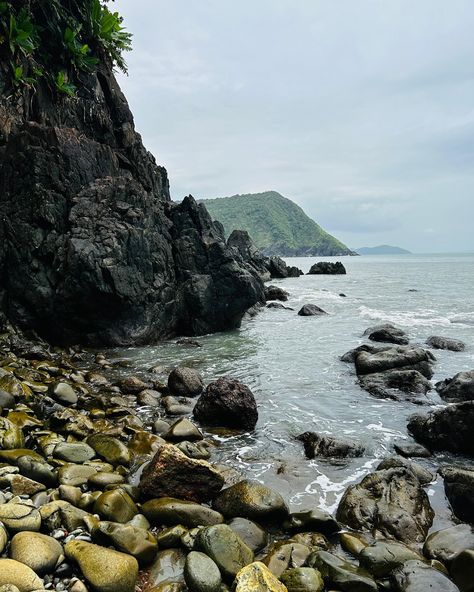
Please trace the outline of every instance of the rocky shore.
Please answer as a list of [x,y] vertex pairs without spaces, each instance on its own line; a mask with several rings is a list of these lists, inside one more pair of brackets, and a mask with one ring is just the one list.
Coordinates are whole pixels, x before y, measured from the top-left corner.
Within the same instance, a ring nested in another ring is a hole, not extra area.
[[[254,429],[259,415],[255,399],[248,386],[228,377],[205,384],[196,370],[178,366],[163,384],[152,367],[148,376],[138,376],[122,361],[111,362],[103,355],[75,349],[61,350],[10,329],[0,339],[0,592],[32,592],[36,590],[119,592],[222,592],[233,589],[239,592],[387,591],[416,592],[420,590],[472,592],[474,561],[473,497],[474,471],[453,467],[443,469],[446,492],[460,523],[440,531],[432,531],[434,513],[425,489],[435,476],[414,461],[400,456],[386,458],[358,483],[347,488],[334,517],[316,506],[294,512],[278,492],[244,477],[225,465],[213,465],[213,451],[219,443],[212,434]],[[360,377],[397,371],[426,375],[434,357],[407,346],[368,346],[344,356],[354,362]],[[308,456],[357,456],[364,451],[357,445],[308,433],[302,435]],[[432,450],[444,443],[439,435],[447,420],[438,420],[439,413],[409,422],[413,434]],[[446,408],[453,416],[458,405],[469,406],[469,372],[436,386],[445,397],[463,399]],[[428,435],[436,429],[436,446]],[[184,342],[188,347],[200,345],[195,342]]]

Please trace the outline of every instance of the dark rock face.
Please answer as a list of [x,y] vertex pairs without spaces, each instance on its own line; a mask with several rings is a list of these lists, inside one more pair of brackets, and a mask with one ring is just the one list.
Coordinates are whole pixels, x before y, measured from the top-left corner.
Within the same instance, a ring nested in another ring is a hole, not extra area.
[[265,297],[267,301],[274,300],[287,301],[289,296],[288,292],[277,286],[271,285],[265,287]]
[[454,513],[459,519],[467,522],[474,523],[474,469],[455,467],[444,467],[441,471],[444,481],[445,492]]
[[454,404],[442,409],[432,412],[427,415],[413,415],[408,422],[408,429],[417,441],[423,444],[431,450],[444,450],[459,453],[463,453],[474,456],[474,438],[472,438],[472,427],[474,423],[474,401],[467,402]]
[[465,345],[462,341],[457,339],[440,336],[431,336],[426,340],[426,344],[431,347],[437,349],[441,349],[459,352],[465,350]]
[[327,435],[323,435],[312,432],[305,432],[296,437],[303,443],[307,459],[314,459],[315,457],[336,458],[342,458],[359,457],[363,455],[364,451],[364,447],[356,442],[345,441]]
[[470,401],[474,400],[474,370],[461,372],[453,377],[436,383],[435,387],[441,398],[448,402],[457,402]]
[[370,340],[378,342],[386,342],[401,345],[407,345],[409,342],[406,332],[392,324],[389,323],[369,328],[364,332],[364,336],[367,335]]
[[346,270],[342,262],[338,262],[340,261],[334,263],[330,262],[319,262],[314,264],[310,269],[307,275],[318,274],[346,274]]
[[179,204],[170,202],[167,173],[143,147],[140,136],[134,131],[132,115],[112,73],[103,70],[96,74],[85,76],[77,99],[55,99],[41,85],[35,94],[24,98],[24,104],[14,104],[0,97],[0,248],[0,306],[10,319],[21,326],[32,328],[53,341],[110,344],[146,343],[174,334],[200,334],[236,327],[249,307],[263,299],[263,284],[255,268],[240,259],[227,247],[204,207],[189,197]]
[[254,396],[248,387],[237,380],[232,379],[228,377],[223,377],[214,382],[210,383],[203,394],[199,398],[193,412],[196,419],[205,425],[212,425],[216,426],[250,430],[254,429],[258,419],[257,405]]
[[305,304],[298,312],[299,317],[300,316],[318,316],[325,315],[328,313],[316,305],[312,304]]
[[424,541],[433,519],[434,513],[430,505],[428,498],[419,481],[411,471],[401,467],[391,469],[379,470],[366,476],[359,484],[351,486],[347,489],[338,507],[336,518],[341,522],[355,529],[368,530],[374,534],[380,534],[387,538],[393,538],[408,544]]

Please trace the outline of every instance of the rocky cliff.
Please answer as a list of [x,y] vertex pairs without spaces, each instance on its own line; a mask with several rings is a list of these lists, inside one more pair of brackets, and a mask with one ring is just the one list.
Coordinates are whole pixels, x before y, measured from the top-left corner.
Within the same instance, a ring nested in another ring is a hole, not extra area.
[[34,330],[51,340],[63,343],[118,344],[142,344],[175,334],[200,334],[233,328],[238,325],[245,311],[263,298],[263,284],[258,274],[230,250],[204,208],[190,196],[177,204],[170,200],[167,173],[146,150],[134,128],[132,114],[109,66],[103,62],[91,72],[78,72],[77,95],[72,97],[55,93],[41,80],[33,86],[25,85],[20,92],[12,86],[9,64],[2,60],[0,72],[0,309],[15,323]]

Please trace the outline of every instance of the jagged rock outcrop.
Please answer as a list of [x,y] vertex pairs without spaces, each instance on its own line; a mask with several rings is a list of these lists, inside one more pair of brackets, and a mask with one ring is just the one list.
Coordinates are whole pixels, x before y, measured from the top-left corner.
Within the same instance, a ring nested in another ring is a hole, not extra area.
[[195,335],[237,327],[245,311],[256,303],[264,301],[262,280],[256,269],[226,246],[219,228],[213,224],[204,206],[198,205],[190,195],[178,204],[170,200],[167,173],[144,148],[140,137],[134,130],[133,117],[112,72],[103,64],[96,73],[82,74],[77,97],[59,97],[40,82],[35,93],[25,87],[24,94],[15,100],[6,96],[10,74],[0,67],[0,254],[0,308],[10,320],[55,341],[113,345],[151,342],[175,334]]

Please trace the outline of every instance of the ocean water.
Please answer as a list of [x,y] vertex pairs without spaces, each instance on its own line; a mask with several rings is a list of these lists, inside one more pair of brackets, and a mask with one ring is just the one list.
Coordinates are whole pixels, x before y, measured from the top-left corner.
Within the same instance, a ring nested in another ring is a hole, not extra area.
[[[261,480],[281,493],[295,510],[317,505],[333,512],[346,487],[358,481],[378,464],[383,457],[393,454],[393,442],[410,440],[406,428],[407,418],[414,413],[427,411],[444,404],[433,389],[423,405],[374,398],[358,386],[353,365],[339,361],[342,354],[366,341],[362,334],[366,328],[384,322],[393,322],[408,332],[411,343],[422,345],[430,335],[441,335],[462,339],[466,344],[465,352],[434,351],[437,359],[433,383],[462,371],[474,368],[474,255],[397,255],[349,257],[341,258],[348,272],[345,276],[309,276],[271,281],[291,293],[287,305],[295,310],[265,309],[253,318],[245,319],[239,330],[201,337],[202,348],[188,348],[169,342],[152,347],[121,350],[114,355],[129,358],[135,371],[145,371],[152,365],[162,365],[164,378],[175,365],[187,365],[199,370],[207,382],[227,374],[242,381],[252,389],[258,401],[259,421],[255,432],[230,436],[211,435],[216,444],[212,459],[236,468],[246,476]],[[362,442],[366,448],[365,457],[334,463],[319,459],[310,461],[305,458],[302,444],[294,438],[307,429]],[[439,478],[428,488],[432,503],[437,513],[435,528],[449,523],[450,515],[443,492],[442,483]],[[421,463],[432,469],[447,463],[473,464],[470,460],[446,454],[439,454]],[[304,303],[315,303],[330,314],[320,317],[299,317],[296,313]],[[318,260],[337,260],[337,258],[291,258],[286,263],[299,266],[305,273]]]

